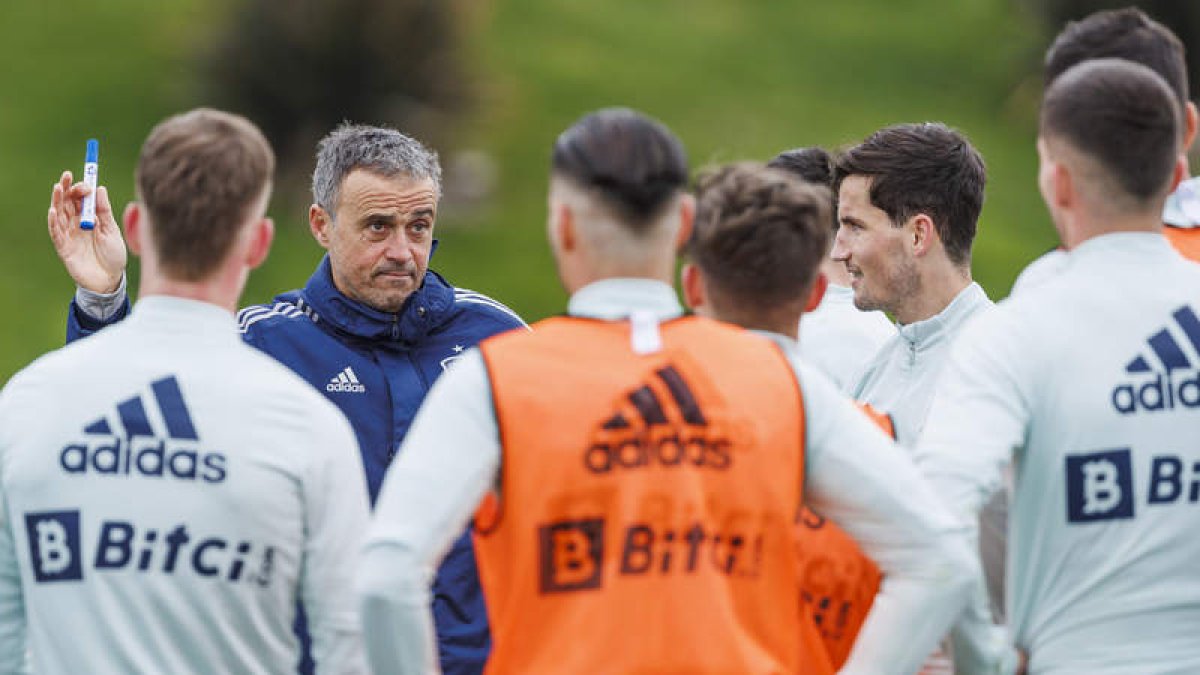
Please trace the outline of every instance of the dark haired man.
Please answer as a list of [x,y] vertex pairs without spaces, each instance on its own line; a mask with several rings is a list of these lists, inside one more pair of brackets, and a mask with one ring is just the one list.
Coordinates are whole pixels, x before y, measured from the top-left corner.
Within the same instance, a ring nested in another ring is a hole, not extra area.
[[[1066,70],[1086,60],[1100,58],[1122,58],[1148,67],[1164,79],[1171,88],[1183,122],[1181,156],[1185,159],[1196,137],[1199,116],[1195,104],[1190,101],[1186,62],[1182,42],[1168,27],[1152,19],[1139,9],[1130,7],[1122,9],[1098,11],[1078,21],[1068,22],[1046,52],[1043,74],[1046,87]],[[1166,201],[1163,212],[1164,234],[1176,249],[1187,258],[1200,262],[1200,176],[1182,181]],[[1013,292],[1036,286],[1059,270],[1065,263],[1063,251],[1058,250],[1041,257],[1029,265],[1014,283]]]
[[[377,672],[416,673],[430,662],[426,571],[485,496],[488,501],[476,517],[476,547],[495,640],[488,672],[681,672],[801,672],[805,657],[799,642],[801,613],[792,525],[802,496],[854,535],[885,570],[887,579],[845,673],[912,672],[964,602],[973,569],[959,566],[969,552],[908,460],[820,374],[790,361],[768,339],[700,317],[683,317],[671,285],[677,245],[688,237],[693,205],[684,191],[688,171],[682,144],[663,125],[629,109],[608,109],[587,115],[560,135],[553,150],[548,233],[562,283],[571,294],[567,316],[540,322],[534,331],[498,336],[468,353],[433,389],[388,476],[365,549],[360,577],[368,656]],[[807,200],[808,218],[779,205],[780,226],[821,229],[828,204],[825,198]],[[728,269],[729,288],[761,287],[756,271]],[[797,291],[812,286],[816,268],[782,270]],[[767,310],[773,329],[795,326],[795,317],[778,308]],[[803,303],[781,290],[770,299]],[[825,245],[810,244],[814,259]]]
[[890,313],[900,327],[897,335],[884,345],[850,389],[851,396],[894,415],[899,443],[910,446],[920,433],[948,346],[965,323],[991,304],[982,288],[971,280],[971,249],[984,196],[985,172],[982,158],[961,134],[939,123],[895,125],[878,131],[836,158],[833,181],[838,192],[839,228],[831,255],[848,269],[856,307],[865,310],[882,310]]
[[[1161,212],[1167,196],[1187,170],[1178,152],[1184,128],[1168,83],[1144,66],[1117,59],[1086,60],[1055,79],[1044,96],[1039,127],[1040,190],[1068,255],[1065,268],[1031,293],[1016,294],[964,330],[944,374],[918,452],[920,464],[949,505],[971,522],[982,501],[1001,486],[1000,467],[1011,458],[1016,465],[1007,598],[1012,640],[1029,655],[1029,672],[1113,673],[1200,673],[1200,577],[1194,571],[1200,552],[1191,469],[1200,463],[1194,440],[1200,421],[1196,363],[1200,362],[1200,267],[1182,258],[1162,236]],[[979,666],[995,673],[995,663]]]
[[[884,128],[842,153],[834,163],[834,185],[838,192],[838,229],[831,257],[844,264],[850,276],[855,306],[863,310],[884,310],[898,322],[898,333],[883,345],[847,392],[854,398],[892,416],[898,443],[911,448],[921,432],[951,344],[964,326],[993,305],[982,288],[971,280],[971,249],[983,203],[986,175],[982,158],[963,135],[939,123],[905,124]],[[1004,507],[999,501],[989,509],[983,530],[986,549],[1003,552]],[[931,673],[949,669],[949,656],[940,649],[926,665]],[[988,613],[981,597],[967,610],[981,619]],[[984,567],[999,567],[996,556],[988,556]]]
[[[803,314],[799,343],[804,358],[830,376],[841,389],[847,390],[881,346],[896,334],[896,328],[881,311],[861,311],[854,306],[849,274],[843,264],[826,255],[821,261],[820,274],[827,281],[815,307]],[[809,147],[784,151],[768,162],[768,167],[785,170],[812,184],[831,187],[833,178],[831,156],[820,147]],[[836,206],[831,210],[830,225],[834,237],[838,229]]]
[[[453,286],[427,266],[436,244],[433,231],[441,189],[441,170],[436,154],[418,141],[393,129],[343,124],[319,142],[308,221],[313,236],[328,253],[303,289],[280,294],[273,303],[248,307],[239,313],[242,338],[292,369],[334,403],[348,416],[358,437],[369,495],[373,503],[385,472],[431,384],[467,348],[488,336],[525,325],[511,310],[485,295]],[[443,672],[453,675],[478,674],[486,658],[489,644],[486,611],[478,583],[469,533],[463,531],[438,572],[433,597]],[[107,230],[70,232],[68,238],[55,241],[57,252],[79,288],[68,319],[69,340],[120,320],[126,312],[123,244],[115,226]],[[306,661],[300,671],[312,670]]]
[[[130,673],[286,672],[300,657],[291,629],[296,597],[305,598],[320,673],[364,672],[358,618],[350,593],[355,550],[367,524],[368,506],[358,449],[347,418],[293,373],[240,341],[234,314],[248,272],[266,258],[274,228],[266,217],[275,157],[259,130],[242,117],[201,108],[166,120],[155,127],[143,145],[136,171],[137,200],[126,208],[124,219],[131,249],[142,257],[141,298],[123,324],[42,358],[14,377],[0,395],[0,652],[0,673],[22,672],[27,637],[36,673]],[[47,224],[56,243],[72,238],[80,228],[79,200],[87,190],[71,186],[68,174],[53,189]],[[115,232],[116,225],[106,189],[97,194],[98,227]]]

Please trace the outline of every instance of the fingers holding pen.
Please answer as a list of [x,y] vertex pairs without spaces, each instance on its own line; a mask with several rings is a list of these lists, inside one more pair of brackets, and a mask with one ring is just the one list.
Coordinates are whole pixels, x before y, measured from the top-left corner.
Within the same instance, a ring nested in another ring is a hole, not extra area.
[[107,230],[108,228],[117,229],[117,224],[106,186],[100,186],[97,188],[96,203],[96,211],[98,223],[98,227]]

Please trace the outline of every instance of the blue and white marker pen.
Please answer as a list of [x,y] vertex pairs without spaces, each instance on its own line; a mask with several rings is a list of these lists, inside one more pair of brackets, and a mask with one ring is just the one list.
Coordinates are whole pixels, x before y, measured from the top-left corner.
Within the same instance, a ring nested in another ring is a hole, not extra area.
[[98,177],[98,139],[88,139],[86,146],[86,152],[84,172],[84,184],[90,188],[90,192],[83,200],[80,228],[86,230],[94,229],[96,222],[96,212],[95,208]]

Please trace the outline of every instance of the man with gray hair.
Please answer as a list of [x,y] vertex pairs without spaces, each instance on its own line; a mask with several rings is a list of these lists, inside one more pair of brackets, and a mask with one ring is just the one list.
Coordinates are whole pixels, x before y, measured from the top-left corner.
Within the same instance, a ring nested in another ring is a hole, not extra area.
[[[288,366],[337,405],[352,423],[360,445],[369,495],[373,504],[385,473],[429,387],[461,353],[487,337],[525,324],[503,304],[476,292],[455,287],[427,266],[435,245],[433,231],[441,188],[441,171],[436,154],[417,141],[393,129],[345,124],[332,131],[318,146],[309,219],[311,233],[328,253],[304,288],[278,295],[273,303],[248,307],[238,314],[243,339]],[[469,532],[459,536],[439,570],[432,592],[442,670],[447,673],[479,673],[491,645]],[[123,319],[128,308],[125,291],[125,246],[116,227],[77,232],[55,248],[79,288],[68,320],[68,341]]]

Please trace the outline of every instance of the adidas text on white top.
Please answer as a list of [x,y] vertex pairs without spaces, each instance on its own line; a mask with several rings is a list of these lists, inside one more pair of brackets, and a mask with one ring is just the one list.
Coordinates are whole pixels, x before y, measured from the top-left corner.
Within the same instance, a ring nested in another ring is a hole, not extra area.
[[1091,238],[1070,252],[1059,275],[1006,300],[965,330],[944,373],[918,452],[919,464],[946,501],[967,522],[983,500],[1001,486],[1000,467],[1011,457],[1015,474],[1009,524],[1007,606],[1012,638],[1030,657],[1030,673],[1177,674],[1200,672],[1200,450],[1200,267],[1183,259],[1159,233],[1120,233]]
[[318,672],[362,672],[365,668],[351,583],[356,551],[369,514],[360,457],[350,424],[335,407],[290,371],[241,341],[232,315],[212,304],[155,295],[141,300],[128,320],[46,356],[12,378],[0,397],[0,673],[19,671],[29,652],[36,673],[281,673],[294,671],[300,652],[292,630],[298,598],[304,601]]

